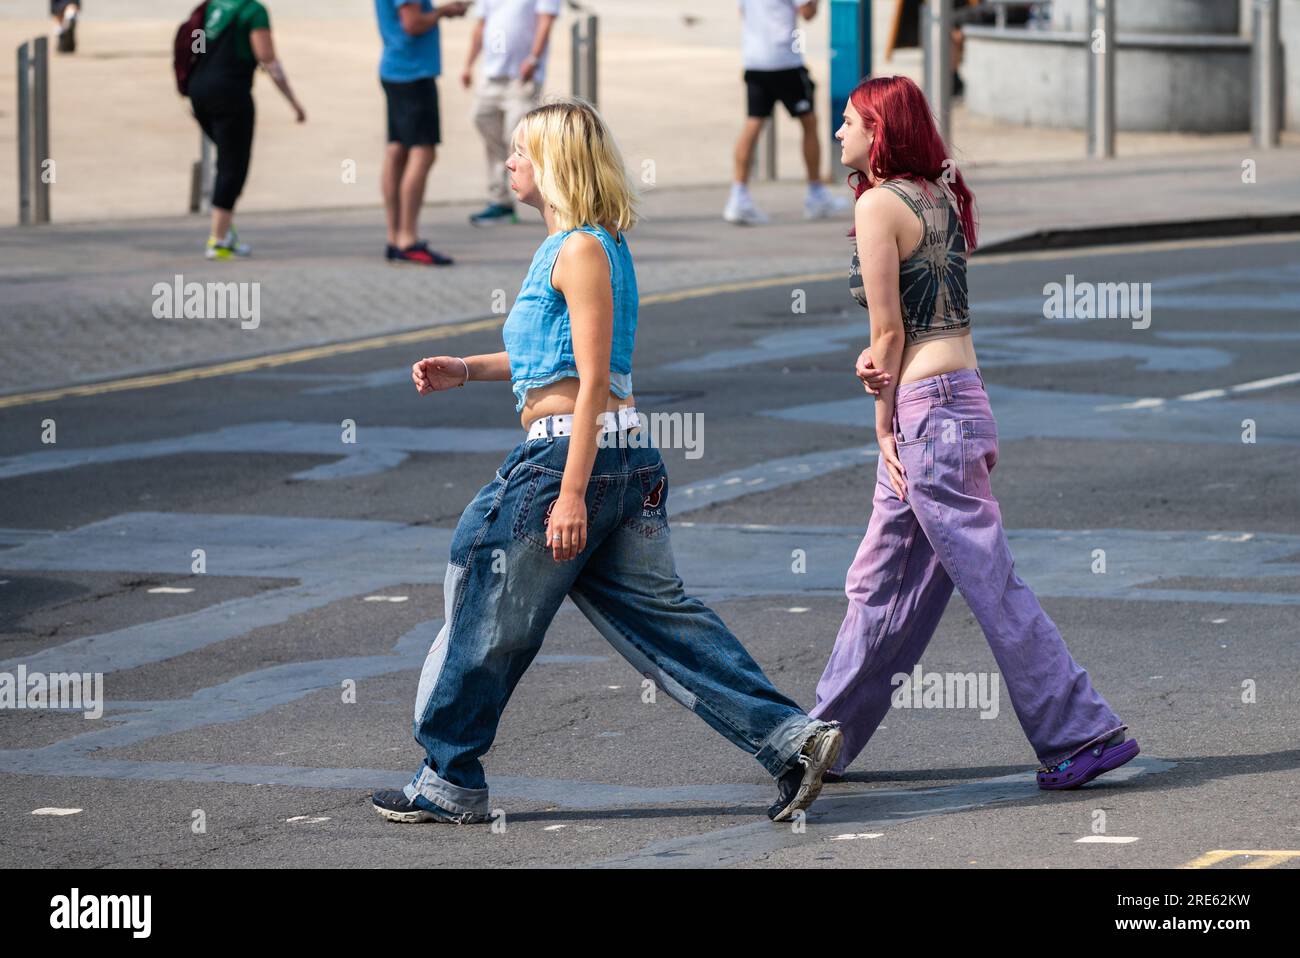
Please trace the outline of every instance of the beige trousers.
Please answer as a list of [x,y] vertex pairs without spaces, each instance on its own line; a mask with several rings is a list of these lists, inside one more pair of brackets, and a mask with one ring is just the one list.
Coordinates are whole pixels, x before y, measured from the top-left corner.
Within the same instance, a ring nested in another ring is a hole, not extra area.
[[510,150],[510,139],[520,118],[539,103],[540,87],[535,81],[523,82],[517,77],[488,78],[480,76],[476,85],[472,119],[484,141],[487,163],[487,189],[489,202],[505,206],[514,206],[514,198],[509,188],[509,178],[505,166]]

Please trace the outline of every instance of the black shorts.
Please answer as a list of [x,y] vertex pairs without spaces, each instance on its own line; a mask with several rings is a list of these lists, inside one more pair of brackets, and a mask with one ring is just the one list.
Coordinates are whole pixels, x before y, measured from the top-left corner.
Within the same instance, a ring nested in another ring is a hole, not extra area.
[[804,67],[773,71],[745,70],[744,77],[747,87],[748,116],[752,118],[765,118],[772,115],[775,102],[780,101],[792,117],[798,117],[813,111],[815,85]]
[[381,80],[387,98],[387,142],[396,142],[407,147],[439,144],[440,140],[440,119],[438,94],[436,80],[432,76],[409,82],[393,82]]

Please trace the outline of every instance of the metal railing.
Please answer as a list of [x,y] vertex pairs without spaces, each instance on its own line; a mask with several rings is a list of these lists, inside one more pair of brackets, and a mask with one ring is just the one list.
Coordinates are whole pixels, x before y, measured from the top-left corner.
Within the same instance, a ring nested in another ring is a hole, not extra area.
[[54,173],[50,157],[49,94],[49,69],[48,38],[43,36],[21,44],[17,49],[17,126],[19,217],[19,225],[44,224],[50,221],[50,186]]
[[[1117,115],[1116,96],[1116,64],[1118,43],[1115,22],[1116,0],[1089,0],[1083,41],[1087,57],[1086,102],[1087,154],[1095,158],[1114,158]],[[1279,23],[1280,0],[1253,0],[1250,92],[1252,144],[1270,148],[1279,144],[1282,124],[1283,76]],[[925,0],[920,9],[920,33],[923,49],[923,86],[941,135],[947,140],[950,132],[951,86],[950,38],[953,16],[948,4]],[[1002,0],[994,0],[1002,10]],[[998,26],[1005,29],[1004,19]]]

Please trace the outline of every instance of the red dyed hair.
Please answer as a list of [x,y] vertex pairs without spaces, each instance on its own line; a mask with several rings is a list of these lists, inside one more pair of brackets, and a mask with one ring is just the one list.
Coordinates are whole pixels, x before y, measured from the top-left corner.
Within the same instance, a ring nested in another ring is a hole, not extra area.
[[[866,78],[850,94],[849,101],[864,123],[874,128],[875,136],[869,155],[869,166],[878,182],[891,177],[938,181],[951,169],[949,185],[955,197],[968,254],[976,249],[977,222],[974,199],[954,161],[945,168],[945,160],[949,160],[947,147],[938,132],[928,103],[922,91],[911,79],[901,76]],[[865,174],[855,169],[846,179],[856,198],[871,187]],[[855,236],[855,228],[848,235]]]

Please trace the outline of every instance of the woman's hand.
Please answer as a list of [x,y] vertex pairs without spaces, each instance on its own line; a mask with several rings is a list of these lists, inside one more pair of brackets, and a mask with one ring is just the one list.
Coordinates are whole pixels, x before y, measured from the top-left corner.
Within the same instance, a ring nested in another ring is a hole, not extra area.
[[421,395],[461,386],[468,380],[468,367],[461,358],[449,356],[426,357],[412,365],[412,377],[417,389]]
[[878,435],[877,439],[880,455],[884,459],[889,475],[891,484],[901,500],[906,501],[906,486],[905,471],[897,453],[895,437],[891,434]]
[[587,535],[587,513],[584,497],[562,491],[548,509],[548,517],[545,524],[555,561],[566,561],[575,557],[582,552],[586,545]]
[[866,392],[874,396],[879,394],[881,389],[889,384],[892,378],[888,372],[874,367],[873,362],[869,349],[864,349],[859,356],[855,366],[855,373],[863,384]]

